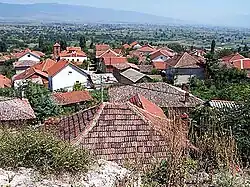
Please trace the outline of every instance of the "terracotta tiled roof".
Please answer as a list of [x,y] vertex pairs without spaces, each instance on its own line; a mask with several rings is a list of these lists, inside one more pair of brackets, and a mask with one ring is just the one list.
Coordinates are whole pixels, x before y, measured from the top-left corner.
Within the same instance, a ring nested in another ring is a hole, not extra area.
[[163,61],[155,61],[157,62],[153,62],[153,65],[155,69],[160,70],[166,70],[167,68],[167,63]]
[[48,74],[49,76],[53,76],[55,75],[61,70],[69,64],[71,64],[66,60],[62,59],[48,69],[47,72],[48,70]]
[[151,73],[154,67],[152,66],[154,65],[138,65],[139,69],[140,67],[140,72],[145,73]]
[[4,56],[0,56],[0,62],[4,62],[11,59],[11,56],[9,55],[2,55]]
[[139,43],[135,41],[131,43],[130,46],[132,48]]
[[33,110],[30,105],[28,100],[26,99],[14,99],[0,97],[0,121],[13,121],[26,120],[35,119],[36,117]]
[[128,44],[124,44],[123,47],[125,49],[129,49],[131,46]]
[[167,50],[164,50],[160,49],[158,50],[157,50],[151,53],[150,55],[150,59],[152,60],[159,56],[163,55],[164,56],[168,58],[170,58],[174,56],[174,53]]
[[61,57],[86,57],[87,56],[85,52],[81,51],[72,51],[74,52],[68,51],[63,51],[58,55]]
[[30,67],[35,65],[39,63],[37,61],[27,60],[21,60],[23,61],[18,61],[13,63],[13,65],[15,68],[26,67]]
[[245,59],[236,60],[232,62],[233,67],[235,67],[241,70],[245,69],[246,70],[250,70],[250,59],[248,58],[243,58]]
[[200,61],[193,57],[189,54],[186,52],[183,53],[175,56],[173,58],[166,61],[169,66],[176,68],[200,68]]
[[51,59],[46,59],[45,61],[41,62],[40,63],[33,66],[35,69],[45,72],[47,72],[49,68],[53,66],[55,63],[56,65],[56,61],[55,61]]
[[23,72],[14,76],[13,79],[13,81],[19,80],[23,80],[32,78],[36,78],[40,77],[43,78],[48,79],[48,74],[45,72],[40,71],[42,70],[35,69],[34,67],[30,67],[32,68],[29,68]]
[[45,54],[40,51],[31,51],[31,50],[27,48],[27,49],[24,50],[16,53],[14,53],[15,58],[19,58],[18,59],[20,58],[28,53],[32,54],[39,58],[45,56]]
[[120,64],[115,64],[114,67],[119,70],[121,71],[131,68],[139,70],[139,67],[137,65],[130,63],[124,63]]
[[67,46],[66,51],[72,52],[70,51],[77,51],[81,52],[82,51],[81,47],[68,47]]
[[42,57],[46,55],[42,52],[40,51],[39,51],[33,51],[31,52],[37,56]]
[[[124,163],[128,160],[141,161],[145,164],[149,164],[153,158],[160,159],[164,159],[170,150],[173,147],[177,150],[188,148],[190,144],[187,138],[187,133],[185,124],[179,123],[174,124],[173,121],[166,118],[157,117],[157,116],[128,102],[122,104],[116,103],[104,103],[100,106],[83,111],[68,117],[62,118],[59,122],[55,124],[58,129],[58,136],[64,140],[69,141],[75,145],[79,145],[90,150],[98,159],[103,159],[120,163]],[[48,127],[48,123],[44,126]]]
[[109,97],[111,102],[122,102],[127,101],[133,96],[137,94],[139,94],[143,96],[158,106],[162,108],[190,108],[194,107],[203,103],[204,102],[200,99],[196,97],[191,94],[187,97],[185,91],[177,87],[170,85],[166,83],[159,82],[157,83],[141,83],[133,85],[121,86],[113,87],[109,89],[108,94],[109,92]]
[[106,50],[108,51],[96,51],[96,58],[102,58],[113,57],[117,57],[120,55],[118,54],[114,51],[111,49]]
[[92,99],[92,97],[88,91],[87,90],[85,91],[75,91],[63,93],[53,93],[53,97],[56,103],[63,106],[64,105],[68,105],[83,102],[87,101],[91,101]]
[[143,96],[139,94],[137,94],[128,100],[130,101],[130,102],[135,105],[151,113],[152,114],[153,114],[159,117],[166,118],[166,116],[161,108],[159,107],[155,104],[150,101]]
[[105,57],[104,59],[103,57],[104,64],[107,65],[108,65],[123,64],[128,63],[127,58],[125,57]]
[[118,48],[114,48],[116,49],[113,49],[113,51],[120,55],[122,53],[122,49]]
[[5,76],[0,74],[0,88],[12,87],[11,86],[11,80]]
[[156,49],[148,45],[145,45],[143,46],[139,49],[137,51],[145,53],[143,52],[147,52],[151,53],[155,51],[156,51]]
[[111,48],[110,47],[110,46],[106,44],[97,44],[96,47],[96,51],[106,51]]
[[237,60],[243,59],[246,58],[238,53],[237,53],[227,56],[224,57],[220,60],[226,63],[230,63]]

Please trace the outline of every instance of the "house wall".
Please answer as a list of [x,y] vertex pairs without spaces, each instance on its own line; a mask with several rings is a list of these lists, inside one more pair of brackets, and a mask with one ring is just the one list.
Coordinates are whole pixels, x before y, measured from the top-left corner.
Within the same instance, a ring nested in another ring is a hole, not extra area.
[[28,53],[29,54],[27,54],[22,57],[18,59],[18,61],[29,60],[33,61],[40,62],[40,58],[38,58]]
[[204,68],[177,68],[175,69],[168,69],[167,72],[167,76],[169,77],[173,75],[175,76],[175,82],[174,80],[175,85],[180,85],[189,83],[189,79],[193,77],[196,77],[200,79],[204,79],[205,75]]
[[54,91],[60,89],[64,89],[73,90],[73,87],[76,82],[77,81],[86,87],[88,87],[88,76],[83,74],[80,70],[77,69],[70,65],[69,65],[63,69],[53,77],[48,80],[50,80],[49,87],[52,91]]
[[161,61],[165,61],[169,59],[171,57],[167,57],[163,55],[161,55],[157,57],[152,60],[154,62]]
[[23,73],[26,69],[30,68],[28,67],[17,67],[19,68],[15,68],[16,75],[17,74]]
[[133,82],[125,77],[121,75],[120,76],[119,78],[121,79],[117,81],[123,84],[129,85],[132,84],[141,83],[145,83],[150,81],[150,78],[144,77],[140,79],[136,82]]
[[66,59],[67,61],[74,62],[82,62],[87,61],[87,57],[61,57],[61,59]]

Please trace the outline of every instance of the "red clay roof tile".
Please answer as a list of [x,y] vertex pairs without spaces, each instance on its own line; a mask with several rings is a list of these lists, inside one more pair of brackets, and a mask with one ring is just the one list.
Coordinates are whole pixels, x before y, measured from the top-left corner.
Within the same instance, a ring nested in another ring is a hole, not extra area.
[[75,91],[63,93],[53,93],[53,97],[56,103],[58,103],[60,105],[68,105],[82,102],[87,101],[91,101],[92,99],[92,97],[88,91],[87,90],[85,91]]

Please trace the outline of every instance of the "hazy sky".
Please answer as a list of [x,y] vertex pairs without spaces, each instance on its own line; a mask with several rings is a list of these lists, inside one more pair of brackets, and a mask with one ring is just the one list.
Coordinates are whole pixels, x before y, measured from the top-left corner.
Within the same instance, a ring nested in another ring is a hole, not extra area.
[[209,22],[213,22],[213,20],[216,20],[216,17],[225,17],[246,15],[250,15],[250,0],[187,0],[158,0],[154,1],[150,0],[121,0],[123,1],[115,0],[0,0],[0,2],[15,3],[49,3],[54,2],[68,4],[74,4],[91,6],[103,8],[108,8],[124,10],[129,10],[148,13],[156,15],[176,18],[186,20],[190,20],[200,22],[204,21]]

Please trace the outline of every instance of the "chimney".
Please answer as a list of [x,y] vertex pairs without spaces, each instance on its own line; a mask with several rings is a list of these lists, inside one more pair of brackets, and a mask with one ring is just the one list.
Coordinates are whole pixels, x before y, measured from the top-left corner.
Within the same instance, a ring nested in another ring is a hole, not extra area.
[[184,100],[184,104],[189,101],[189,92],[185,92]]
[[53,49],[54,59],[57,59],[58,58],[61,51],[61,47],[59,43],[55,43],[55,46],[54,44]]

